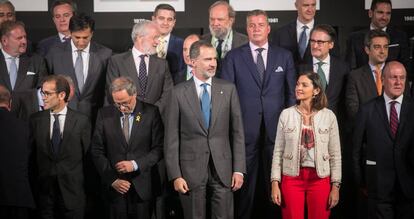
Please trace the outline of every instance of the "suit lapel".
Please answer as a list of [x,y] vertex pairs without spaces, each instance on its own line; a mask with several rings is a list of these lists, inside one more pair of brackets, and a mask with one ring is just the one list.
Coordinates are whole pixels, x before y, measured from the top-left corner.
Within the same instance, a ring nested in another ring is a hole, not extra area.
[[17,77],[14,89],[16,90],[19,86],[24,80],[27,74],[27,72],[30,60],[28,59],[30,58],[25,55],[21,55],[19,59],[19,65],[18,70]]
[[154,55],[150,55],[149,57],[148,74],[148,82],[146,87],[145,96],[147,100],[149,96],[149,94],[148,96],[150,90],[149,88],[153,87],[153,84],[155,80],[156,80],[158,75],[157,74],[157,70],[158,64],[157,66],[157,61]]
[[75,72],[74,67],[72,53],[72,48],[70,42],[66,42],[64,45],[64,48],[63,53],[61,57],[61,64],[63,65],[63,69],[66,69],[66,72],[62,72],[60,73],[56,72],[56,73],[61,74],[65,74],[71,77],[75,85],[75,94],[79,99],[80,97],[80,93],[78,83]]
[[221,84],[217,83],[217,82],[214,77],[212,81],[211,94],[211,104],[212,108],[211,112],[211,122],[210,127],[213,127],[218,116],[219,115],[222,103],[224,92],[223,92]]
[[208,133],[208,131],[205,126],[204,121],[203,114],[202,116],[200,101],[197,95],[197,90],[196,92],[195,84],[193,79],[190,80],[186,82],[184,82],[186,86],[186,87],[184,95],[185,96],[188,103],[189,108],[191,109],[199,122],[200,125],[205,132],[206,133]]
[[335,68],[336,66],[336,59],[335,61],[334,57],[330,56],[330,60],[329,75],[329,84],[328,82],[326,92],[327,96],[336,88],[337,76]]
[[60,156],[65,153],[66,146],[70,148],[70,146],[67,146],[68,142],[69,141],[65,139],[70,139],[70,134],[74,129],[77,122],[77,117],[74,116],[73,111],[69,108],[67,108],[67,112],[65,120],[64,125],[63,135],[58,156]]
[[274,70],[276,70],[273,65],[275,62],[273,61],[278,59],[275,59],[273,52],[270,46],[268,48],[267,61],[266,68],[263,81],[263,86],[264,88],[268,88],[269,87],[268,84],[270,80],[270,77]]
[[376,101],[376,105],[377,111],[379,114],[381,118],[381,119],[384,123],[384,128],[388,131],[386,131],[390,138],[393,139],[391,132],[390,126],[387,113],[386,110],[385,101],[383,96],[379,96],[381,97],[377,97]]
[[122,130],[121,119],[122,113],[116,109],[114,106],[113,109],[113,115],[110,119],[110,123],[114,128],[114,136],[116,136],[116,138],[120,138],[120,141],[125,149],[128,148],[128,144],[125,138]]
[[372,95],[373,96],[378,96],[375,79],[374,78],[373,74],[369,65],[365,65],[367,66],[363,68],[363,74],[362,76],[364,81],[366,81],[369,83],[365,83],[368,88],[368,89]]
[[[138,69],[136,69],[135,62],[132,53],[132,51],[131,51],[127,53],[124,58],[123,63],[127,72],[126,73],[127,75],[125,76],[129,76],[135,82],[138,91],[141,90],[139,81],[138,80]],[[123,74],[122,72],[121,75]]]
[[138,136],[141,122],[144,117],[142,102],[138,100],[137,100],[133,115],[134,115],[134,117],[131,132],[128,146],[131,145],[136,145],[136,141],[138,140]]
[[243,50],[242,56],[246,65],[244,65],[248,67],[249,71],[254,79],[257,85],[261,88],[262,86],[262,84],[258,74],[259,74],[256,67],[256,62],[255,64],[252,55],[250,46],[246,46],[242,48]]
[[42,148],[51,159],[55,159],[55,156],[52,149],[51,138],[50,125],[51,127],[50,120],[50,110],[44,110],[46,111],[42,111],[42,115],[40,121],[39,119],[39,123],[40,123],[38,127],[42,127],[44,129],[38,132],[42,134],[39,135],[40,139],[44,139],[41,141],[44,142],[44,148]]
[[300,60],[302,59],[299,54],[297,38],[296,24],[296,20],[289,25],[288,32],[290,38],[293,42],[292,44],[294,47],[294,52],[293,56],[297,56],[299,59]]
[[96,84],[98,82],[98,78],[100,73],[99,68],[99,58],[96,52],[97,52],[96,45],[91,42],[90,50],[89,55],[88,74],[87,75],[84,87],[83,86],[82,96],[86,94],[87,89],[92,89],[96,86],[93,85]]
[[6,62],[4,57],[3,52],[0,51],[0,80],[4,82],[2,84],[6,85],[6,86],[8,90],[12,90],[11,88],[11,84],[9,75]]

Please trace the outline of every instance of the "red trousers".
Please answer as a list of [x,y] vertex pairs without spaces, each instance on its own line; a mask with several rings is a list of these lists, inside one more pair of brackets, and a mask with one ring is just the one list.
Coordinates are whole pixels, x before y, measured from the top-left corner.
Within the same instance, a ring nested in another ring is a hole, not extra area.
[[317,175],[315,168],[301,168],[299,176],[295,177],[287,176],[283,175],[281,182],[282,204],[282,219],[303,219],[305,212],[305,204],[306,202],[308,219],[328,219],[330,214],[328,203],[329,196],[331,187],[330,182],[330,177],[320,178]]

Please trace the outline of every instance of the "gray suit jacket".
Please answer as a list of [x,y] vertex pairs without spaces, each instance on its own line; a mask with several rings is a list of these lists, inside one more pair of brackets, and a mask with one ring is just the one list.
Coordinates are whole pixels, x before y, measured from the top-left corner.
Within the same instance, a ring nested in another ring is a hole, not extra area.
[[112,54],[112,50],[105,47],[95,42],[91,41],[89,53],[90,53],[88,67],[88,72],[82,92],[80,92],[78,87],[77,82],[72,55],[72,50],[71,43],[67,42],[62,44],[57,44],[48,51],[46,58],[48,69],[51,74],[59,74],[71,77],[76,86],[74,98],[69,103],[69,107],[85,114],[92,118],[92,122],[96,116],[98,109],[103,106],[105,89],[105,74],[108,60]]
[[[248,38],[245,34],[239,33],[234,30],[233,29],[233,33],[232,48],[230,49],[233,49],[241,46],[247,43],[248,42]],[[211,42],[212,37],[213,36],[209,33],[202,36],[201,39],[207,41],[207,42]]]
[[[158,106],[160,111],[161,115],[163,115],[164,104],[166,96],[168,92],[173,86],[173,82],[169,70],[167,60],[159,58],[153,55],[149,56],[148,79],[145,98],[138,94],[138,99],[141,101],[152,104]],[[135,64],[133,58],[132,51],[127,51],[127,52],[115,55],[110,58],[108,65],[106,81],[107,85],[107,88],[109,88],[112,81],[116,78],[122,76],[127,76],[134,80],[138,90],[140,90],[140,86],[138,76],[138,69],[136,69]],[[107,97],[107,101],[111,104],[113,101],[108,89]]]
[[213,78],[211,90],[211,117],[209,129],[205,127],[204,120],[200,106],[200,101],[197,95],[195,84],[193,79],[183,82],[175,86],[171,94],[166,125],[166,133],[164,145],[164,151],[168,176],[170,180],[180,177],[185,179],[190,189],[197,187],[202,183],[203,177],[208,170],[210,156],[214,164],[215,169],[221,181],[225,186],[230,187],[233,172],[246,173],[244,135],[242,121],[242,117],[237,92],[234,85],[221,79]]

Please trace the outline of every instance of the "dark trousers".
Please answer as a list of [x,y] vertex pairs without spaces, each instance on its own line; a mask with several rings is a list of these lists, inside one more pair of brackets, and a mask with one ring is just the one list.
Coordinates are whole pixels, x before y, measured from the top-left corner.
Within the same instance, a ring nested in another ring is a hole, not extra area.
[[234,219],[233,202],[233,194],[230,188],[225,186],[220,180],[214,167],[212,160],[210,159],[208,171],[205,176],[201,186],[194,188],[190,188],[190,191],[185,194],[180,194],[180,199],[183,207],[184,217],[186,219],[204,219],[208,218],[223,219]]
[[263,119],[262,120],[260,134],[255,143],[246,145],[246,159],[247,173],[244,178],[244,183],[240,190],[235,193],[235,198],[236,218],[241,219],[259,218],[268,219],[266,218],[273,219],[280,218],[280,208],[271,202],[271,188],[270,177],[272,157],[273,155],[274,143],[267,136]]
[[368,197],[368,218],[371,219],[414,219],[414,200],[406,198],[402,191],[397,181],[392,192],[391,190],[389,197],[384,199],[375,199]]
[[39,205],[40,218],[45,219],[84,219],[84,206],[77,209],[70,209],[70,210],[65,207],[65,204],[58,184],[57,179],[54,179],[50,186],[47,193],[40,192],[39,196],[39,200],[38,207]]
[[152,209],[155,204],[151,201],[145,201],[141,200],[135,190],[134,186],[132,184],[129,190],[126,194],[117,196],[118,197],[114,199],[110,202],[109,211],[109,215],[110,219],[150,219],[151,217]]
[[31,209],[24,207],[6,206],[0,206],[0,218],[7,219],[29,219],[29,214],[30,216]]

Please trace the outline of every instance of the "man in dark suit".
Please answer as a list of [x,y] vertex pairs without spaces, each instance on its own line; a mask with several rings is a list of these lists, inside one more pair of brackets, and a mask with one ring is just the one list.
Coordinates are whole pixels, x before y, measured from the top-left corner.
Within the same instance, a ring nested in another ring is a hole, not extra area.
[[266,12],[261,10],[255,10],[247,13],[247,31],[250,42],[229,52],[223,62],[222,74],[222,78],[235,83],[240,98],[241,108],[243,115],[243,120],[246,146],[247,172],[245,179],[245,185],[240,191],[236,200],[236,218],[251,218],[253,208],[255,201],[255,192],[257,187],[264,197],[258,200],[259,205],[263,210],[258,211],[261,215],[257,218],[276,218],[274,211],[275,207],[270,200],[270,173],[273,149],[276,132],[277,121],[282,110],[287,107],[295,104],[295,96],[294,92],[296,81],[295,67],[291,53],[283,48],[269,46],[268,37],[270,30]]
[[158,27],[160,33],[159,42],[157,46],[157,57],[163,58],[167,60],[169,68],[172,78],[175,78],[178,73],[184,69],[184,64],[182,52],[183,43],[183,39],[171,34],[175,25],[176,21],[176,13],[175,8],[168,4],[160,4],[156,6],[153,14],[152,19]]
[[0,215],[1,218],[26,219],[29,218],[30,209],[33,209],[35,206],[29,181],[29,157],[30,153],[29,134],[29,129],[28,124],[18,119],[10,112],[11,106],[11,96],[9,91],[4,86],[0,85],[0,131],[0,140],[1,144],[0,151]]
[[368,64],[368,57],[365,52],[364,39],[365,34],[370,30],[375,29],[379,29],[387,32],[390,38],[389,48],[387,61],[398,61],[404,64],[408,74],[408,79],[412,80],[413,76],[411,72],[409,48],[408,39],[406,33],[389,25],[391,17],[392,4],[390,0],[373,0],[368,14],[371,20],[369,29],[365,29],[353,33],[352,32],[347,41],[346,61],[350,64],[352,70]]
[[38,202],[41,218],[83,218],[84,214],[85,199],[84,182],[83,161],[87,152],[90,143],[91,127],[90,122],[88,117],[67,107],[67,103],[70,91],[70,87],[66,79],[61,76],[52,75],[45,78],[42,87],[42,96],[45,110],[32,115],[30,119],[30,123],[38,172],[37,176],[38,182],[39,202]]
[[328,99],[328,108],[332,110],[336,115],[337,117],[342,118],[341,115],[345,116],[345,111],[343,111],[343,106],[345,102],[344,98],[345,84],[346,77],[349,73],[349,69],[348,65],[337,57],[331,56],[329,52],[333,49],[335,43],[334,40],[336,37],[336,31],[329,25],[322,24],[314,26],[310,34],[310,38],[309,42],[311,51],[311,59],[305,64],[299,66],[299,72],[310,71],[317,73],[321,79]]
[[390,41],[389,36],[387,33],[381,30],[370,30],[365,36],[365,52],[368,56],[369,61],[363,66],[350,72],[347,83],[346,90],[346,106],[348,118],[354,121],[360,106],[372,99],[378,96],[382,95],[382,83],[381,79],[382,71],[385,65],[386,60],[388,56],[389,47],[388,46]]
[[368,212],[369,218],[395,218],[408,219],[414,218],[414,212],[413,208],[414,200],[414,168],[409,158],[409,152],[412,151],[414,136],[414,117],[411,115],[414,109],[414,102],[403,94],[405,86],[406,76],[406,72],[404,67],[400,62],[392,61],[386,65],[383,72],[382,79],[384,90],[383,95],[376,98],[361,106],[356,118],[357,118],[354,130],[353,143],[353,158],[355,175],[358,185],[364,190],[368,197]]
[[[191,46],[190,55],[194,75],[193,79],[182,83],[174,88],[170,99],[166,127],[165,151],[167,171],[169,178],[174,184],[174,189],[180,193],[180,198],[184,212],[184,218],[225,218],[230,219],[234,217],[233,206],[233,192],[238,190],[243,185],[243,176],[246,172],[244,138],[241,112],[236,88],[233,84],[214,77],[217,65],[215,48],[209,42],[197,41]],[[211,209],[205,208],[209,205]]]
[[71,39],[70,35],[71,33],[69,29],[69,22],[72,16],[75,15],[77,7],[76,3],[71,0],[54,0],[50,8],[50,12],[58,34],[43,39],[38,43],[36,52],[42,56],[46,56],[50,48],[52,48],[56,45],[62,44]]
[[190,35],[186,37],[184,41],[182,51],[183,49],[183,57],[185,64],[185,68],[180,72],[173,79],[175,86],[179,83],[183,82],[192,78],[193,77],[192,70],[190,55],[190,48],[192,44],[200,39],[199,35],[195,34],[190,34]]
[[[134,45],[131,51],[115,55],[111,57],[108,64],[106,85],[109,87],[112,81],[119,76],[129,76],[135,83],[138,90],[138,100],[155,105],[159,107],[161,114],[163,114],[167,93],[173,86],[173,84],[167,61],[156,56],[156,47],[158,44],[159,33],[157,25],[153,22],[145,20],[134,25],[132,32],[132,38]],[[112,104],[113,101],[109,94],[107,94],[107,101]]]
[[43,77],[47,75],[46,66],[43,59],[39,56],[34,54],[30,56],[26,54],[27,44],[25,28],[23,23],[18,21],[5,21],[1,27],[1,42],[2,48],[0,54],[0,85],[4,86],[13,93],[15,91],[23,91],[37,88],[40,84]]
[[[316,0],[295,0],[295,6],[298,14],[297,19],[279,28],[275,33],[272,40],[272,44],[286,49],[292,53],[296,68],[301,64],[308,63],[312,62],[312,58],[311,49],[309,42],[310,37],[310,33],[313,28],[316,24],[316,22],[314,18],[316,13]],[[333,44],[334,46],[329,52],[331,56],[335,56],[339,58],[340,53],[339,50],[339,46],[336,36],[333,40]]]
[[46,57],[46,61],[50,73],[70,76],[75,83],[75,94],[69,102],[69,106],[73,109],[81,112],[87,115],[91,118],[92,123],[94,123],[98,109],[102,106],[104,102],[106,73],[108,60],[112,54],[111,50],[91,40],[95,29],[95,22],[91,17],[83,15],[75,15],[70,19],[69,28],[71,35],[71,41],[54,47],[50,49]]
[[104,107],[99,111],[91,148],[93,159],[97,169],[101,177],[104,189],[109,200],[110,218],[150,218],[152,202],[156,198],[153,192],[157,186],[152,176],[153,167],[162,158],[162,148],[164,132],[160,114],[156,106],[142,102],[137,99],[137,90],[134,81],[127,77],[121,77],[114,80],[111,85],[110,90],[114,101],[114,105]]
[[215,48],[217,52],[218,64],[216,75],[216,77],[220,77],[221,71],[221,64],[222,60],[225,56],[229,50],[242,46],[249,41],[246,35],[239,33],[232,29],[232,27],[235,21],[236,13],[231,5],[226,1],[220,0],[215,2],[210,6],[209,11],[209,25],[210,33],[203,35],[201,39],[211,43]]

